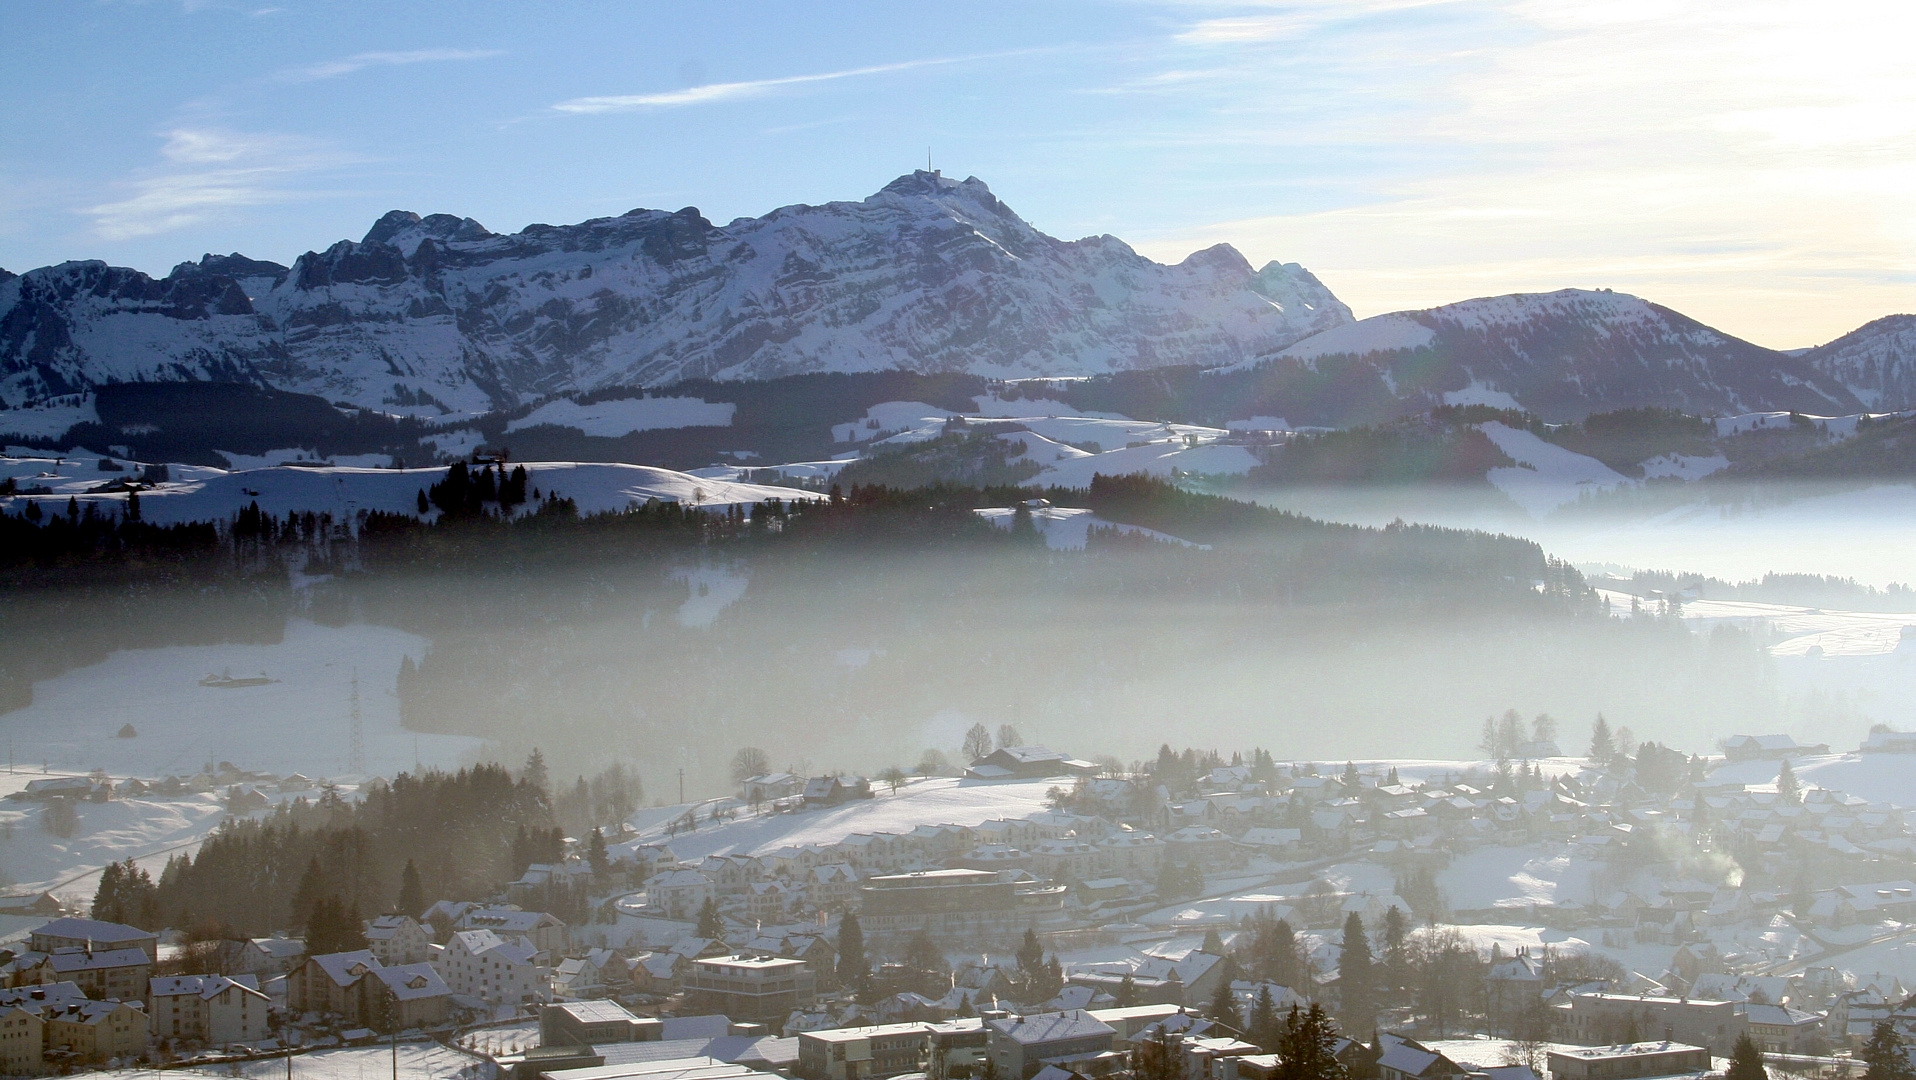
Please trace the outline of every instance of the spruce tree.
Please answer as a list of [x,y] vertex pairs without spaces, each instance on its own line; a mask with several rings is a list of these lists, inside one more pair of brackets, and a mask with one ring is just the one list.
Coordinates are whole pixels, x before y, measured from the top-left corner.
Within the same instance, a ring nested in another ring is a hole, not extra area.
[[1339,991],[1340,1013],[1352,1030],[1364,1030],[1372,1025],[1375,1015],[1373,957],[1360,914],[1354,911],[1346,918],[1339,964]]
[[1785,759],[1781,762],[1776,782],[1777,793],[1782,802],[1793,804],[1799,801],[1800,786],[1789,761]]
[[1207,1016],[1212,1020],[1238,1032],[1243,1032],[1246,1027],[1245,1020],[1240,1014],[1236,996],[1229,982],[1220,979],[1207,1010]]
[[420,918],[426,906],[421,878],[413,859],[408,859],[402,871],[398,902],[399,912],[413,918]]
[[701,907],[698,915],[695,936],[707,939],[722,939],[724,931],[724,924],[716,899],[708,897]]
[[1761,1050],[1748,1034],[1744,1033],[1736,1039],[1730,1057],[1730,1064],[1725,1073],[1725,1080],[1768,1080]]
[[103,868],[99,886],[90,909],[92,919],[109,922],[123,922],[122,912],[121,883],[122,867],[117,863],[110,862]]
[[1394,904],[1385,913],[1384,931],[1383,978],[1378,982],[1391,995],[1401,994],[1407,987],[1410,974],[1410,961],[1407,938],[1408,924],[1403,910]]
[[1293,1006],[1285,1021],[1277,1052],[1280,1060],[1274,1080],[1346,1080],[1345,1068],[1334,1055],[1336,1032],[1320,1005],[1314,1003],[1306,1010]]
[[1139,1002],[1138,993],[1134,977],[1131,973],[1127,972],[1123,976],[1114,994],[1115,1008],[1128,1008],[1136,1006]]
[[848,912],[841,919],[837,944],[837,978],[840,984],[856,991],[862,991],[869,979],[869,965],[866,955],[862,929],[855,913]]
[[1858,1055],[1868,1065],[1864,1080],[1911,1080],[1913,1073],[1904,1051],[1903,1042],[1892,1020],[1884,1019],[1876,1023],[1868,1040]]
[[1275,1052],[1281,1036],[1282,1026],[1268,983],[1260,984],[1246,1023],[1247,1041],[1254,1043],[1267,1052]]
[[606,843],[601,828],[593,827],[588,840],[587,862],[595,878],[602,881],[609,875],[611,865]]
[[1600,766],[1607,766],[1615,755],[1616,749],[1613,736],[1606,720],[1600,712],[1593,725],[1588,757],[1591,762]]

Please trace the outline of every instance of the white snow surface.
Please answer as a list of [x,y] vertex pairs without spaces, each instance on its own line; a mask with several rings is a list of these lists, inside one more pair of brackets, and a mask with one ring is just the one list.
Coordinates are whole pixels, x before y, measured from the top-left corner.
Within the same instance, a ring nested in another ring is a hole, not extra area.
[[1477,426],[1504,453],[1518,463],[1518,467],[1496,467],[1486,475],[1490,483],[1537,518],[1579,498],[1585,491],[1605,491],[1631,482],[1598,460],[1552,444],[1530,432],[1492,421]]
[[1686,455],[1671,453],[1649,459],[1641,463],[1645,479],[1674,478],[1689,481],[1701,479],[1729,466],[1729,459],[1721,454],[1709,456]]
[[1047,398],[1000,399],[994,394],[975,396],[975,410],[967,415],[983,418],[1008,418],[1034,415],[1088,417],[1115,420],[1131,420],[1128,416],[1119,413],[1081,410],[1062,402]]
[[[1773,657],[1802,657],[1817,649],[1826,657],[1857,657],[1880,656],[1905,650],[1905,627],[1916,638],[1916,612],[1883,612],[1822,609],[1746,601],[1696,600],[1683,604],[1684,618],[1701,624],[1704,630],[1720,622],[1748,628],[1761,625],[1782,639],[1767,649]],[[1631,596],[1599,589],[1616,612],[1628,612]]]
[[99,419],[92,396],[88,395],[79,404],[59,404],[4,410],[0,410],[0,433],[30,438],[57,438],[77,423],[98,423]]
[[950,410],[916,401],[891,401],[870,406],[861,420],[832,425],[834,442],[862,442],[887,438],[900,432],[937,425],[943,420],[960,414]]
[[329,458],[319,457],[316,453],[300,448],[288,448],[255,455],[249,455],[228,451],[216,451],[227,460],[230,471],[243,471],[275,467],[288,464],[302,463],[361,468],[389,468],[393,463],[390,455],[373,453],[352,455],[339,455]]
[[1445,392],[1442,396],[1444,403],[1451,406],[1480,405],[1501,409],[1522,410],[1524,406],[1508,393],[1494,388],[1478,380],[1473,380],[1464,389]]
[[1278,355],[1287,358],[1313,360],[1329,355],[1344,354],[1362,355],[1381,351],[1414,350],[1428,346],[1435,338],[1435,331],[1405,313],[1391,313],[1373,317],[1318,333],[1284,349]]
[[[101,661],[34,684],[32,704],[4,715],[18,763],[76,771],[104,768],[112,776],[190,775],[208,762],[230,761],[243,770],[321,776],[348,772],[350,688],[357,675],[367,771],[389,776],[416,763],[456,768],[482,741],[462,736],[416,734],[400,726],[396,683],[402,657],[424,658],[426,640],[396,629],[360,624],[332,627],[293,618],[277,643],[179,646],[116,651]],[[275,681],[263,685],[229,688],[202,686],[200,679],[227,673],[236,678],[266,677]],[[122,739],[115,734],[130,722],[138,737]]]
[[[1791,767],[1801,784],[1847,793],[1873,802],[1886,803],[1906,809],[1916,808],[1916,755],[1885,753],[1832,753],[1834,754],[1791,758]],[[1773,785],[1779,772],[1779,761],[1757,761],[1727,762],[1716,767],[1711,774],[1713,780],[1757,786]]]
[[[1223,244],[1171,265],[1155,263],[1109,235],[1066,242],[1040,233],[997,199],[983,182],[917,171],[862,201],[790,206],[718,227],[692,214],[643,209],[568,226],[533,225],[513,236],[442,218],[376,226],[369,239],[302,256],[281,281],[249,278],[250,311],[177,319],[162,312],[152,280],[93,261],[35,269],[0,285],[0,314],[33,313],[54,300],[70,344],[32,362],[16,347],[0,395],[10,402],[47,397],[55,386],[213,372],[213,363],[272,361],[276,386],[379,409],[398,383],[466,412],[504,406],[539,392],[666,384],[682,378],[768,378],[808,371],[963,370],[1000,377],[1090,374],[1175,363],[1231,364],[1351,320],[1350,311],[1301,266],[1273,262],[1258,270]],[[912,253],[927,251],[946,269],[927,276]],[[354,269],[369,259],[388,263],[394,273],[369,276]],[[426,233],[448,258],[420,263]],[[306,326],[304,316],[322,308],[334,313],[321,327]],[[489,398],[485,385],[503,386],[503,401]],[[390,357],[405,358],[397,381]],[[399,262],[415,239],[413,263]]]
[[[1124,535],[1138,536],[1191,548],[1208,550],[1208,545],[1201,545],[1164,533],[1138,526],[1113,522],[1098,517],[1090,509],[1078,508],[1048,507],[1034,510],[1031,514],[1033,527],[1043,537],[1048,548],[1055,550],[1081,550],[1086,547],[1091,528],[1113,529]],[[1008,530],[1014,525],[1015,508],[975,508],[974,514],[997,527]]]
[[[292,511],[330,512],[336,520],[350,520],[363,510],[416,515],[418,493],[444,477],[445,468],[395,470],[337,467],[282,467],[231,472],[203,469],[141,493],[142,518],[159,524],[226,519],[253,502],[278,517]],[[823,497],[797,489],[705,479],[654,467],[608,463],[527,462],[528,487],[574,499],[581,514],[626,510],[652,499],[711,508],[752,504],[772,499],[808,501]],[[127,498],[120,492],[84,493],[85,489],[121,475],[90,473],[75,462],[70,472],[87,480],[70,479],[51,496],[18,496],[0,500],[0,509],[18,512],[29,498],[47,499],[49,512],[62,509],[69,494],[117,512]],[[7,467],[30,476],[53,463],[12,458]]]
[[727,402],[709,403],[700,398],[680,397],[646,397],[609,400],[584,405],[567,398],[542,404],[527,415],[508,422],[506,430],[510,432],[541,425],[550,425],[575,429],[588,436],[619,437],[638,431],[695,427],[730,427],[737,405]]
[[1483,910],[1495,908],[1526,908],[1536,905],[1552,905],[1568,901],[1587,903],[1594,899],[1593,880],[1603,869],[1602,863],[1572,854],[1564,845],[1534,844],[1517,847],[1488,845],[1455,857],[1438,875],[1437,882],[1454,910]]
[[761,854],[786,846],[835,844],[852,835],[877,833],[904,834],[922,825],[954,824],[972,827],[990,820],[1027,818],[1050,809],[1045,796],[1052,787],[1070,787],[1068,778],[1010,781],[981,781],[947,778],[914,779],[894,794],[884,784],[874,784],[875,797],[832,808],[753,816],[745,815],[718,825],[701,824],[697,830],[668,837],[663,823],[632,819],[641,830],[638,839],[627,844],[666,842],[681,861],[695,861],[711,854]]
[[[0,842],[7,884],[11,891],[89,892],[88,879],[110,862],[150,859],[162,864],[167,854],[192,848],[226,817],[221,797],[215,792],[167,799],[130,798],[75,805],[80,823],[73,837],[64,840],[43,830],[40,820],[46,805],[34,802],[8,802],[0,805],[0,820],[12,824],[13,836]],[[16,774],[19,779],[38,778],[38,768],[31,774]],[[146,866],[156,876],[161,865]]]

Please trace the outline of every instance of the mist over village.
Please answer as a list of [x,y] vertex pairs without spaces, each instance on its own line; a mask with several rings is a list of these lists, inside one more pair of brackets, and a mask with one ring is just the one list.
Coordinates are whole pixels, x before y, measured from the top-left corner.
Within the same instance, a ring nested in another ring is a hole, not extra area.
[[1916,291],[1911,290],[1915,8],[1894,4],[1556,0],[1065,0],[1034,4],[319,4],[304,0],[22,1],[0,23],[0,660],[0,1076],[258,1080],[1916,1080]]

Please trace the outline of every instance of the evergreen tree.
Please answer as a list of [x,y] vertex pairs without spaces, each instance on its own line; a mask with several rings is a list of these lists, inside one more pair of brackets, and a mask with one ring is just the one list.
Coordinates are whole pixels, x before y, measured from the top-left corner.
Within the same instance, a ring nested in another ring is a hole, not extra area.
[[1139,998],[1135,980],[1132,974],[1127,971],[1122,978],[1119,985],[1114,994],[1115,1008],[1128,1008],[1136,1006],[1139,1002]]
[[588,864],[595,878],[602,881],[608,877],[611,865],[605,840],[601,829],[595,826],[589,835],[587,857]]
[[90,909],[90,915],[93,919],[110,922],[124,922],[121,911],[121,891],[122,867],[117,863],[110,862],[103,868],[100,883]]
[[1280,1060],[1274,1080],[1346,1080],[1345,1068],[1334,1055],[1336,1032],[1320,1005],[1314,1003],[1306,1010],[1293,1006],[1285,1021],[1277,1052]]
[[419,872],[413,860],[408,858],[402,871],[398,899],[399,912],[416,919],[421,917],[426,905],[424,891]]
[[1746,1032],[1738,1036],[1733,1046],[1729,1066],[1725,1073],[1725,1080],[1768,1080],[1761,1050]]
[[1379,983],[1387,992],[1387,997],[1393,997],[1403,992],[1409,985],[1411,963],[1408,946],[1408,922],[1402,909],[1393,904],[1386,912],[1384,920],[1384,930],[1383,977]]
[[529,786],[542,792],[549,791],[549,776],[547,766],[541,750],[535,747],[529,756],[520,777],[521,781]]
[[1254,1043],[1267,1052],[1275,1052],[1281,1038],[1282,1026],[1268,983],[1260,984],[1246,1023],[1247,1041]]
[[1029,1002],[1041,1001],[1051,995],[1033,996],[1042,986],[1044,978],[1044,954],[1042,946],[1033,928],[1027,928],[1024,937],[1014,953],[1018,971],[1018,979]]
[[1605,718],[1599,713],[1593,725],[1588,757],[1591,762],[1600,766],[1608,765],[1614,756],[1616,751],[1613,735]]
[[1904,1052],[1903,1042],[1892,1020],[1884,1019],[1876,1023],[1868,1040],[1858,1055],[1868,1065],[1864,1080],[1910,1080],[1915,1075]]
[[310,858],[300,878],[290,901],[294,927],[307,929],[310,935],[310,917],[314,912],[319,901],[326,896],[326,884],[323,871],[317,855]]
[[722,939],[724,932],[723,920],[716,898],[708,897],[702,905],[698,914],[695,936],[708,939]]
[[1781,762],[1776,782],[1777,793],[1782,802],[1793,804],[1799,801],[1800,786],[1789,761],[1785,759]]
[[1373,956],[1360,915],[1353,910],[1345,922],[1339,962],[1339,991],[1340,1013],[1352,1030],[1363,1030],[1373,1025],[1375,1014]]
[[836,973],[839,983],[856,991],[862,991],[869,981],[870,968],[866,955],[862,929],[855,913],[848,912],[841,919],[836,949],[838,953]]
[[1246,1029],[1245,1019],[1240,1013],[1235,993],[1232,989],[1230,982],[1220,979],[1207,1010],[1207,1015],[1210,1019],[1235,1031],[1242,1032]]

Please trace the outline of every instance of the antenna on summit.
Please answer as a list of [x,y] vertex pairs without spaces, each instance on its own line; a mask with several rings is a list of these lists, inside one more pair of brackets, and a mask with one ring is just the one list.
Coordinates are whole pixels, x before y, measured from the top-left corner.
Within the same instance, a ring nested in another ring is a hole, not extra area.
[[937,170],[933,168],[931,148],[927,147],[927,171],[933,173],[933,175],[938,175]]

